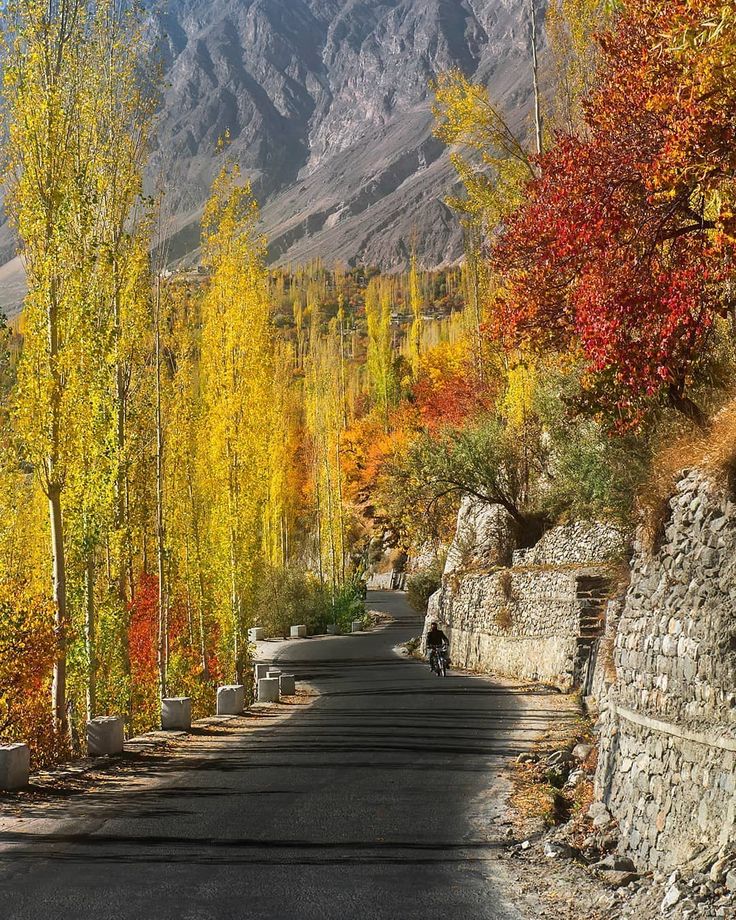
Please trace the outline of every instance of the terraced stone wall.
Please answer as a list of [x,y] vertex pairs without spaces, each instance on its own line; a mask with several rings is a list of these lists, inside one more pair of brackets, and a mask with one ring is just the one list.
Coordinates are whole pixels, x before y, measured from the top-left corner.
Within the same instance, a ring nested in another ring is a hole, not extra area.
[[601,712],[599,765],[596,780],[597,793],[618,821],[624,848],[640,863],[667,869],[685,861],[700,848],[716,848],[736,838],[736,506],[725,490],[695,471],[683,476],[669,505],[669,516],[659,548],[651,554],[639,546],[633,563],[631,582],[618,625],[614,656],[616,678]]
[[441,588],[430,600],[427,623],[437,620],[449,637],[451,662],[464,668],[553,684],[565,690],[592,683],[596,647],[605,624],[605,605],[609,587],[611,560],[621,554],[620,532],[603,524],[574,524],[552,529],[532,549],[514,550],[512,523],[503,509],[466,499],[460,510],[456,537],[449,551]]

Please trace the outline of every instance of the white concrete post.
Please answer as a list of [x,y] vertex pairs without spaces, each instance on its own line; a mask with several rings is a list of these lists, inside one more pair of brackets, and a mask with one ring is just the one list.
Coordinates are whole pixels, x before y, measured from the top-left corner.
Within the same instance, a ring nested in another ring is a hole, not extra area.
[[363,627],[362,621],[358,620],[354,620],[352,623],[351,630],[353,633],[362,631]]
[[295,689],[296,685],[295,676],[292,674],[288,674],[282,673],[279,680],[280,684],[280,694],[283,696],[291,696],[295,695]]
[[124,723],[122,717],[108,716],[94,718],[87,723],[87,740],[88,752],[90,756],[101,756],[122,754],[124,745]]
[[307,638],[307,625],[291,625],[290,636],[292,638]]
[[339,628],[338,624],[327,624],[326,631],[328,635],[339,635]]
[[267,672],[266,677],[274,677],[278,678],[283,672],[279,669],[271,667]]
[[262,678],[267,676],[269,670],[272,666],[268,664],[259,663],[254,666],[254,673],[256,682]]
[[183,697],[185,698],[168,698],[162,699],[162,730],[180,730],[189,731],[191,728],[191,698]]
[[253,627],[248,630],[248,641],[251,643],[262,641],[266,639],[266,629],[262,627]]
[[229,685],[219,687],[217,691],[217,715],[238,715],[243,713],[245,706],[245,689],[243,685]]
[[30,759],[30,749],[26,744],[17,743],[13,744],[0,746],[0,790],[7,791],[14,791],[26,787],[29,781]]
[[258,702],[279,702],[280,695],[279,688],[279,678],[271,677],[268,677],[258,680]]

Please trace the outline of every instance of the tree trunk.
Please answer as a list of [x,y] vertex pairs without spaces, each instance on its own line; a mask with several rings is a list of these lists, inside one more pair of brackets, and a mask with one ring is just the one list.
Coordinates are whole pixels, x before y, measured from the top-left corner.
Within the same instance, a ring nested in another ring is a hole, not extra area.
[[532,70],[534,97],[534,116],[536,149],[537,155],[541,155],[543,151],[542,132],[542,124],[540,94],[538,71],[537,40],[536,12],[534,4],[534,0],[529,0],[530,5],[531,27],[531,38]]
[[129,535],[127,531],[128,513],[128,482],[126,464],[127,392],[125,368],[121,354],[122,326],[119,284],[115,264],[115,291],[113,301],[113,316],[116,344],[115,381],[116,445],[117,463],[115,487],[115,509],[114,528],[118,540],[115,579],[115,586],[122,617],[121,643],[123,672],[127,688],[125,720],[129,731],[132,731],[132,677],[129,644],[130,622],[131,613],[126,581],[130,583],[130,598],[132,602],[133,590],[132,565]]
[[681,413],[699,428],[704,430],[708,428],[708,418],[701,408],[692,400],[687,396],[682,393],[678,387],[672,385],[669,389],[669,401],[672,407]]
[[87,553],[86,570],[86,611],[85,636],[88,664],[87,687],[87,717],[88,721],[95,717],[97,706],[96,700],[97,680],[96,623],[96,614],[94,590],[95,586],[95,564],[94,549],[89,549]]
[[162,698],[167,695],[168,645],[168,601],[166,589],[164,499],[164,439],[162,415],[161,359],[160,311],[161,305],[161,285],[159,272],[156,279],[154,344],[155,348],[155,387],[156,461],[156,513],[158,596],[158,610],[159,614],[157,655],[158,663],[160,694]]
[[67,598],[63,520],[61,502],[61,486],[53,482],[48,489],[48,494],[51,535],[53,589],[53,598],[55,607],[54,620],[54,629],[56,640],[56,655],[53,668],[52,691],[52,704],[55,729],[60,738],[68,735],[68,723],[66,703],[66,662],[67,640]]

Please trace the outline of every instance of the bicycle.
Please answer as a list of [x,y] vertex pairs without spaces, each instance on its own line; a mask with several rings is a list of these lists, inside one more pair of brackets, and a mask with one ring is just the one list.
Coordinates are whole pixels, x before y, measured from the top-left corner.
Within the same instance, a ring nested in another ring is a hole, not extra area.
[[438,676],[447,677],[448,659],[447,650],[443,647],[434,646],[430,648],[429,657],[430,670]]

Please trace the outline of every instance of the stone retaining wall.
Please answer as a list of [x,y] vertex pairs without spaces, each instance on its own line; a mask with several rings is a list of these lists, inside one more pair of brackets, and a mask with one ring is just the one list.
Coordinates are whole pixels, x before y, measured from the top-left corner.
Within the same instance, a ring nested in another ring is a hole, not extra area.
[[632,568],[631,582],[618,626],[614,658],[617,677],[602,711],[599,764],[595,790],[619,823],[624,848],[641,863],[666,869],[684,861],[699,847],[715,847],[736,836],[736,506],[723,491],[694,471],[683,477],[670,504],[670,515],[661,547],[651,555],[639,547]]
[[[592,654],[597,635],[585,636],[586,623],[594,621],[599,633],[603,628],[603,599],[608,590],[609,560],[621,553],[622,537],[615,529],[599,524],[576,524],[552,529],[530,551],[513,551],[513,524],[504,510],[466,498],[460,510],[456,537],[448,553],[442,587],[430,600],[427,621],[437,620],[449,636],[451,661],[459,667],[546,682],[567,690],[586,681],[588,659]],[[515,565],[505,565],[513,557]]]

